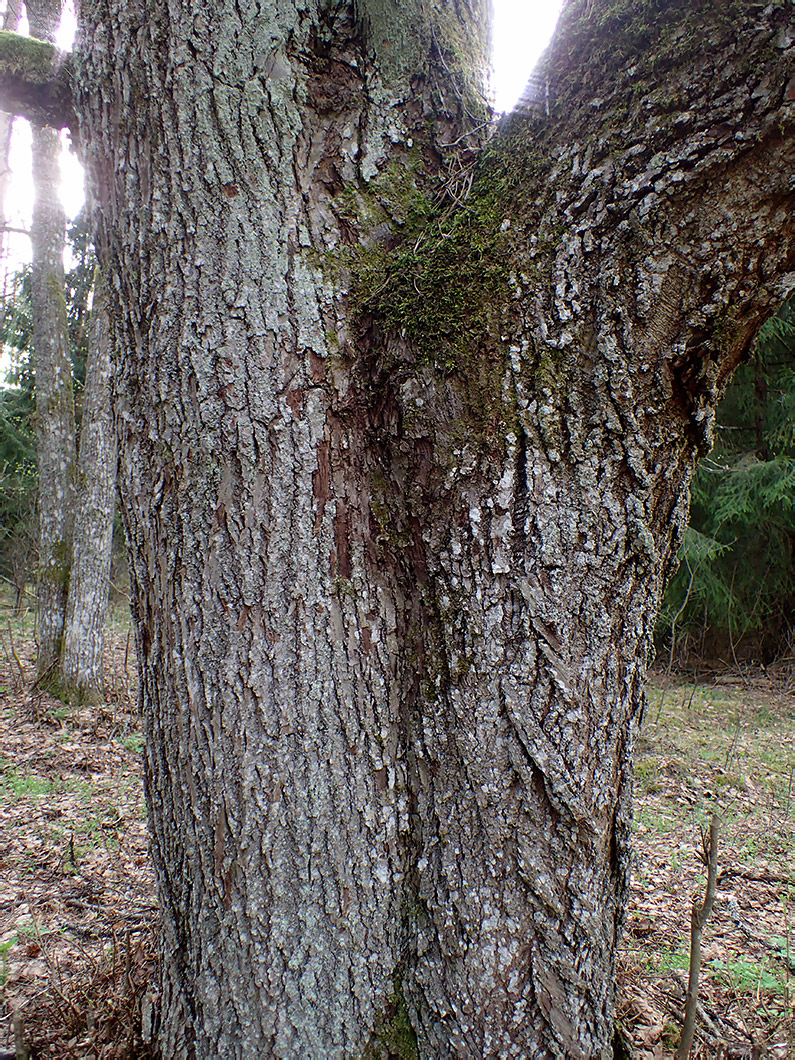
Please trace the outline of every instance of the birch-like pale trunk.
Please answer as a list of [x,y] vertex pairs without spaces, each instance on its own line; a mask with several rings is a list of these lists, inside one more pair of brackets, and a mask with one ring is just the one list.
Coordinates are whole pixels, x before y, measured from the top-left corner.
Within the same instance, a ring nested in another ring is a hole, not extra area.
[[[6,251],[7,235],[5,228],[7,223],[6,206],[11,172],[10,167],[10,150],[13,115],[0,111],[0,267],[3,277],[3,294],[7,295],[7,274]],[[20,4],[19,0],[7,0],[2,17],[2,27],[4,31],[15,32],[19,23]]]
[[[32,126],[32,159],[34,198],[31,234],[32,268],[33,355],[36,375],[35,397],[36,401],[35,429],[39,476],[38,497],[39,551],[36,615],[38,646],[37,668],[40,680],[56,674],[62,644],[71,558],[75,487],[75,430],[71,364],[68,351],[64,276],[65,216],[60,200],[60,134],[55,128]],[[54,41],[60,14],[60,4],[55,0],[28,0],[27,7],[31,34],[41,40]]]
[[103,692],[103,645],[109,590],[113,526],[116,498],[117,447],[110,400],[111,343],[106,292],[98,269],[93,295],[77,469],[76,505],[70,578],[60,669],[59,694],[69,701],[87,702],[97,699]]
[[688,481],[725,382],[767,309],[785,294],[792,265],[793,118],[791,6],[732,2],[731,18],[704,0],[640,6],[571,0],[528,113],[502,125],[475,167],[487,13],[479,1],[167,4],[88,0],[81,7],[76,100],[116,341],[115,403],[147,739],[146,789],[164,923],[161,1049],[168,1058],[362,1056],[600,1058],[611,1055],[614,955],[626,891],[632,752],[656,607],[686,518]]

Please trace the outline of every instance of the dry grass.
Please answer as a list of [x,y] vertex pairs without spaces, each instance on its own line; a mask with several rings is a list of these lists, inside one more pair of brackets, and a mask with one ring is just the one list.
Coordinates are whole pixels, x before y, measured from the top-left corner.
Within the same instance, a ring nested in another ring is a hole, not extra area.
[[647,714],[636,766],[636,851],[630,908],[620,962],[620,1017],[640,1060],[673,1056],[681,1025],[688,964],[690,907],[693,894],[703,897],[706,870],[701,857],[701,834],[714,811],[720,816],[719,879],[715,908],[703,934],[702,1009],[693,1058],[795,1057],[795,811],[795,691],[790,673],[725,676],[706,686],[660,679],[650,688]]
[[[700,830],[715,809],[721,814],[720,881],[714,914],[705,928],[702,1009],[693,1055],[698,1058],[795,1057],[795,717],[795,683],[790,674],[725,677],[705,686],[660,679],[653,684],[638,756],[636,795],[636,849],[631,899],[619,971],[619,1016],[634,1060],[672,1058],[682,1021],[691,895],[703,888],[705,869],[699,860]],[[133,663],[124,626],[113,628],[108,646],[109,693],[103,707],[75,711],[31,689],[34,658],[30,618],[12,618],[14,652],[5,618],[0,656],[0,982],[4,999],[0,1050],[14,1050],[13,1013],[18,1015],[32,1055],[65,1058],[141,1058],[154,1056],[146,1028],[154,1001],[156,914],[141,787],[141,738],[134,703]]]

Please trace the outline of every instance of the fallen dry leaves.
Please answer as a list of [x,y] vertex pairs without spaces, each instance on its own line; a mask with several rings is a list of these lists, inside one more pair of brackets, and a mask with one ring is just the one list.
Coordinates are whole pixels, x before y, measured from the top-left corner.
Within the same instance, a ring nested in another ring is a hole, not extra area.
[[[124,633],[109,637],[109,696],[101,707],[73,709],[32,688],[34,662],[32,637],[19,619],[11,651],[9,628],[5,625],[0,673],[0,978],[4,999],[0,1037],[0,1050],[15,1051],[15,1021],[33,1055],[63,1058],[123,1058],[154,1055],[142,1038],[141,1013],[154,979],[156,906],[142,795],[140,738],[130,672],[134,667]],[[24,680],[13,654],[23,666]]]
[[[660,678],[653,684],[637,758],[634,866],[626,928],[619,958],[619,1019],[629,1055],[636,1060],[665,1060],[673,1056],[684,1011],[691,897],[702,893],[706,869],[699,859],[700,831],[715,809],[721,816],[719,888],[714,911],[704,931],[700,1020],[692,1057],[705,1060],[795,1056],[795,717],[795,684],[790,673],[725,675],[705,685]],[[136,714],[129,644],[123,629],[108,639],[110,694],[102,708],[73,710],[30,688],[34,670],[32,637],[24,619],[14,619],[14,652],[6,628],[0,652],[0,978],[4,999],[0,1049],[14,1051],[14,1014],[34,1055],[64,1058],[135,1058],[154,1056],[147,1028],[154,996],[156,911],[141,786],[141,738]]]
[[691,684],[658,677],[652,686],[636,763],[635,850],[629,912],[619,963],[619,1017],[637,1060],[660,1060],[674,1055],[681,1026],[688,972],[690,909],[693,894],[703,898],[706,870],[702,858],[702,833],[714,811],[721,817],[718,887],[715,906],[703,934],[699,1021],[692,1057],[714,1060],[795,1056],[795,792],[795,691],[791,670],[774,673],[725,674],[708,684]]

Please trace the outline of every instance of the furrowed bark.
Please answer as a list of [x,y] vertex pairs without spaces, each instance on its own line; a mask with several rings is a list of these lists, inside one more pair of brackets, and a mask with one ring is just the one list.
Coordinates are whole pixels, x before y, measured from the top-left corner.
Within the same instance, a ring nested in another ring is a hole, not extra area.
[[103,692],[103,658],[104,630],[108,601],[113,525],[116,501],[117,446],[110,402],[110,323],[106,309],[107,295],[98,269],[93,298],[77,471],[77,490],[72,559],[60,669],[59,695],[66,700],[82,702],[96,700]]
[[[429,689],[416,732],[419,907],[407,987],[429,1056],[609,1056],[612,1036],[614,952],[625,898],[632,741],[643,708],[643,682],[657,607],[687,516],[687,487],[696,455],[709,446],[712,416],[725,382],[763,318],[793,284],[793,99],[788,87],[793,53],[789,9],[749,5],[729,22],[699,5],[669,5],[663,24],[645,26],[647,54],[634,44],[624,58],[617,27],[573,3],[547,64],[553,111],[513,119],[499,136],[469,203],[488,203],[488,181],[508,187],[501,217],[515,303],[504,306],[498,341],[462,358],[444,380],[428,372],[402,413],[415,436],[433,439],[430,485],[414,496],[413,517],[421,524],[438,632],[425,656]],[[603,75],[597,86],[582,77],[585,55]],[[459,410],[483,410],[464,432]]]
[[403,880],[408,829],[403,686],[411,681],[403,587],[372,543],[370,502],[382,457],[383,410],[363,388],[346,310],[346,246],[359,239],[358,206],[373,211],[363,239],[384,238],[406,221],[401,188],[417,180],[435,188],[452,143],[483,120],[463,75],[451,86],[435,40],[483,54],[477,5],[459,5],[463,22],[443,4],[337,6],[330,10],[276,3],[263,10],[216,2],[175,21],[163,5],[147,4],[146,18],[109,4],[84,5],[79,52],[83,140],[97,208],[97,250],[108,276],[120,358],[113,370],[121,458],[120,491],[129,544],[147,741],[147,795],[165,927],[162,1050],[168,1056],[352,1056],[364,1052],[393,996],[405,948]]
[[483,12],[476,4],[209,5],[184,11],[101,0],[82,6],[78,109],[119,350],[115,374],[123,510],[130,547],[147,745],[147,795],[165,924],[162,1045],[165,1056],[480,1056],[607,1057],[612,1043],[613,963],[626,885],[632,740],[643,707],[643,679],[657,604],[686,517],[688,481],[723,385],[766,309],[784,294],[792,259],[792,163],[789,8],[738,3],[728,22],[706,2],[632,6],[572,2],[545,70],[544,105],[504,127],[476,165]]

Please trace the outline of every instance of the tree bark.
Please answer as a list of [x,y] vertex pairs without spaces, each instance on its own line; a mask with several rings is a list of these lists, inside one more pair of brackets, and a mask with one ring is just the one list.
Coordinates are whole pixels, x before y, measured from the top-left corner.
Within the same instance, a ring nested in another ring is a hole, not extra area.
[[69,587],[60,671],[60,696],[69,701],[93,701],[103,694],[103,646],[109,587],[113,525],[115,511],[117,458],[115,433],[110,401],[110,337],[106,293],[98,270],[94,288],[77,470],[77,495]]
[[632,750],[655,611],[686,515],[688,480],[723,386],[792,265],[792,20],[786,5],[732,4],[731,19],[706,2],[673,0],[664,9],[572,0],[544,70],[544,105],[510,121],[478,155],[485,14],[479,3],[221,4],[184,9],[97,0],[82,6],[75,97],[120,358],[114,368],[122,506],[129,543],[147,744],[146,787],[164,922],[162,1043],[164,1056],[606,1057],[611,1053],[614,955],[626,888]]
[[[37,586],[38,673],[41,681],[55,674],[61,651],[68,588],[74,512],[75,466],[75,434],[71,363],[68,355],[63,257],[65,241],[65,218],[59,195],[60,173],[60,135],[54,128],[34,125],[32,143],[34,202],[31,235],[33,253],[32,275],[33,346],[36,377],[36,439],[39,473],[38,507],[39,525],[39,560]],[[39,39],[53,41],[60,16],[60,6],[45,0],[29,0],[27,7],[31,33]]]

